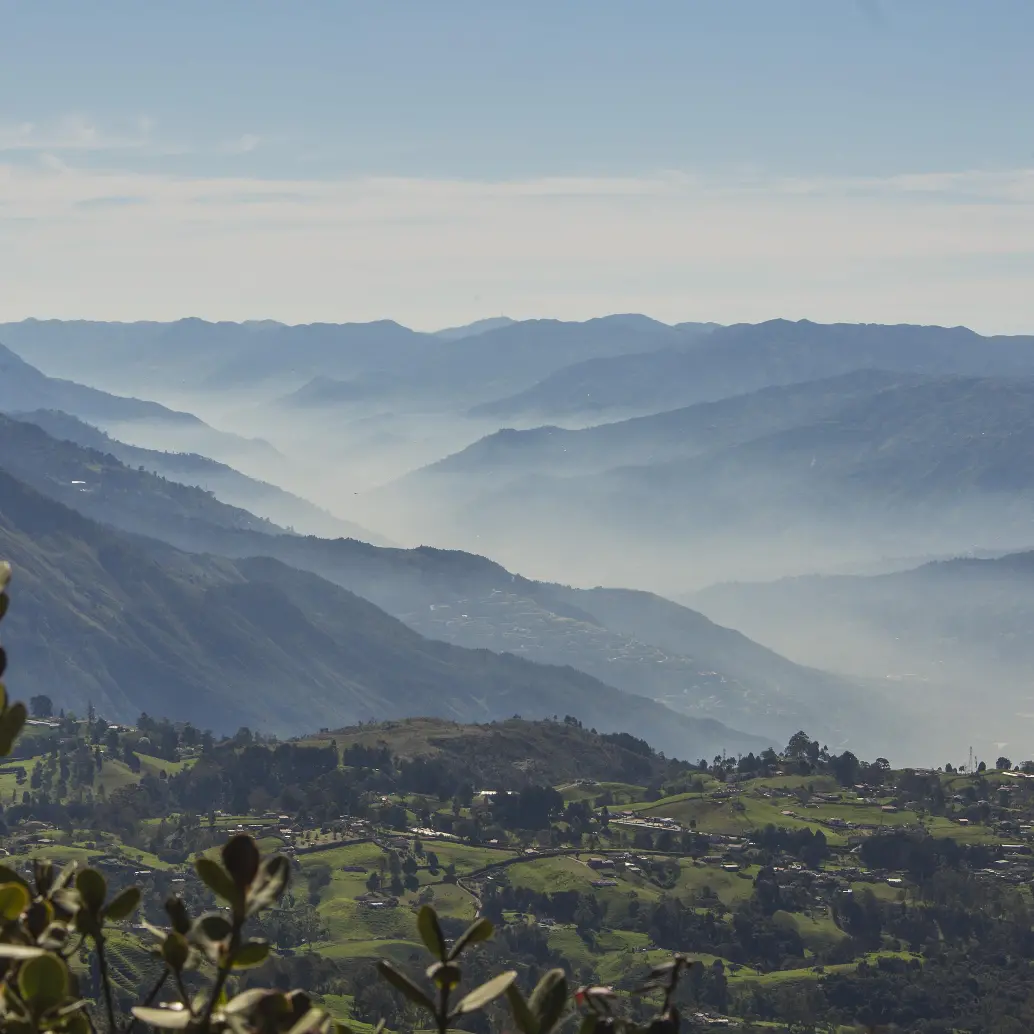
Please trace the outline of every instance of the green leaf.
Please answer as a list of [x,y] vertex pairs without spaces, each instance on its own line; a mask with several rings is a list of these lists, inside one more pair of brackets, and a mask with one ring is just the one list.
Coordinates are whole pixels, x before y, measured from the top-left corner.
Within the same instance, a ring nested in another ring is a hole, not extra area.
[[260,853],[253,838],[246,834],[238,834],[230,839],[221,850],[223,864],[237,886],[242,890],[250,886],[258,872],[261,859]]
[[461,1015],[480,1010],[504,993],[516,978],[516,971],[510,971],[500,974],[471,991],[458,1003],[452,1015]]
[[434,1002],[419,986],[408,977],[385,960],[380,960],[377,964],[378,970],[385,979],[412,1001],[420,1005],[433,1014],[437,1011]]
[[587,1013],[582,1019],[578,1029],[578,1034],[593,1034],[597,1024],[597,1016],[592,1013]]
[[565,1008],[568,998],[568,989],[566,975],[563,969],[556,968],[543,975],[533,992],[528,1004],[536,1019],[542,1034],[548,1034],[557,1024]]
[[18,974],[18,989],[23,1000],[28,1004],[34,1015],[38,1016],[61,1003],[67,996],[69,988],[69,971],[64,961],[56,955],[44,953],[24,963]]
[[232,934],[232,926],[223,915],[216,913],[209,913],[199,918],[194,929],[200,932],[207,940],[219,942],[226,939]]
[[104,913],[107,918],[116,921],[124,920],[138,907],[141,897],[141,893],[138,887],[133,886],[125,889],[115,896],[107,906]]
[[29,885],[22,875],[9,867],[4,865],[0,865],[0,885],[15,883],[19,884],[29,890]]
[[0,619],[1,621],[6,614],[9,606],[10,599],[6,592],[0,592]]
[[448,948],[435,911],[431,906],[425,904],[420,908],[417,919],[418,930],[425,945],[430,953],[440,960],[445,961],[448,953]]
[[267,942],[259,940],[250,940],[242,945],[234,955],[233,964],[233,969],[243,969],[256,967],[264,963],[270,955],[270,946]]
[[173,972],[180,972],[188,962],[190,949],[187,940],[181,933],[174,931],[166,936],[162,943],[161,950],[162,958]]
[[185,1008],[158,1008],[137,1006],[132,1008],[133,1015],[142,1022],[161,1029],[181,1030],[189,1027],[193,1019],[190,1012]]
[[[0,717],[0,755],[5,756],[10,754],[15,742],[27,719],[27,712],[24,704],[20,700],[7,709]],[[4,661],[0,666],[0,674],[2,674],[3,666],[6,662],[6,656],[0,647],[0,661]]]
[[250,888],[247,898],[247,914],[251,915],[276,903],[286,890],[289,882],[290,874],[290,864],[285,856],[275,855],[263,862],[256,879]]
[[448,962],[436,962],[426,969],[426,975],[436,986],[440,990],[451,991],[460,984],[461,976],[460,968],[456,964]]
[[224,1012],[231,1015],[250,1012],[256,1008],[258,1004],[271,995],[277,993],[265,988],[252,988],[237,995],[226,1004]]
[[312,1007],[289,1028],[287,1034],[309,1034],[315,1032],[329,1031],[334,1022],[326,1011],[316,1007]]
[[519,988],[514,982],[506,990],[506,995],[515,1023],[522,1034],[539,1034],[539,1028],[538,1021],[529,1008],[528,1004]]
[[230,903],[236,909],[241,896],[237,887],[227,872],[217,863],[210,859],[202,857],[195,860],[195,868],[200,878],[217,896]]
[[462,934],[456,939],[449,954],[449,959],[455,959],[470,944],[481,942],[491,937],[494,930],[493,924],[487,919],[483,918],[477,920]]
[[99,914],[103,906],[107,888],[106,881],[103,875],[95,869],[87,868],[78,872],[76,876],[76,887],[86,909],[91,913]]
[[0,916],[9,921],[16,920],[30,903],[30,892],[21,884],[12,882],[0,885]]
[[11,579],[12,573],[12,568],[10,563],[6,561],[0,561],[0,591],[5,591]]
[[177,932],[185,935],[191,930],[191,922],[185,905],[180,897],[172,896],[166,900],[164,907],[170,919],[173,929]]
[[47,953],[43,949],[35,946],[9,943],[0,943],[0,959],[22,960],[35,958]]

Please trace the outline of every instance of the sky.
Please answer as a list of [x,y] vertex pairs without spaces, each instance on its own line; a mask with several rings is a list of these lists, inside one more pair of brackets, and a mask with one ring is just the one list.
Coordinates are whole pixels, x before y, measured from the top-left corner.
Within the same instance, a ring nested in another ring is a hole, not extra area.
[[117,319],[279,319],[289,322],[395,320],[424,330],[491,316],[580,318],[636,310],[663,320],[755,321],[767,318],[965,324],[983,332],[1034,333],[1034,5],[1027,0],[712,0],[523,0],[519,4],[458,0],[377,3],[178,0],[177,4],[0,1],[0,321],[30,317]]

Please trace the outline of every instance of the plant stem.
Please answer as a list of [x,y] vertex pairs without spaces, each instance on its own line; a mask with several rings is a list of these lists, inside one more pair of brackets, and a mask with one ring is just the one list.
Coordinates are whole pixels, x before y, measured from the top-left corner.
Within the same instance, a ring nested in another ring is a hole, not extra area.
[[110,978],[105,951],[105,938],[99,934],[93,938],[97,949],[99,969],[104,994],[108,1023],[109,1034],[117,1034],[114,1005],[110,982]]
[[240,941],[240,933],[242,921],[235,918],[229,946],[224,963],[219,967],[215,982],[202,1014],[199,1025],[202,1032],[208,1031],[211,1018],[230,972]]
[[191,1003],[189,994],[183,982],[182,973],[178,972],[175,975],[176,985],[183,1003],[187,1010],[193,1015],[194,1011]]

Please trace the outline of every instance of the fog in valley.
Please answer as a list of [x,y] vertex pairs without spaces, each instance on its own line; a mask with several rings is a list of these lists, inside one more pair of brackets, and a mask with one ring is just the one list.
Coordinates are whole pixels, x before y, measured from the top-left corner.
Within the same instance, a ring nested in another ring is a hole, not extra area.
[[[657,594],[742,635],[805,669],[820,669],[851,706],[808,704],[775,675],[770,691],[791,692],[774,738],[808,714],[837,745],[855,744],[893,717],[895,745],[916,761],[940,763],[972,745],[988,754],[1034,721],[1029,573],[1021,555],[1034,544],[1034,429],[1034,351],[1031,338],[985,338],[957,329],[788,323],[668,326],[636,315],[581,322],[493,321],[439,335],[415,333],[395,323],[290,327],[279,324],[68,324],[29,321],[0,327],[26,391],[4,405],[55,437],[113,454],[123,465],[206,490],[216,499],[272,523],[254,526],[269,544],[279,531],[407,549],[425,545],[484,557],[528,586],[617,587]],[[712,673],[679,633],[665,639],[635,607],[602,620],[579,596],[574,617],[619,638],[576,648],[583,670],[753,736],[770,733],[767,705],[739,705],[702,687],[732,677],[719,664]],[[499,602],[506,585],[493,575],[477,589],[440,572],[433,591],[383,587],[373,600],[427,636],[563,663],[565,647],[529,629],[530,587],[516,593],[508,626],[467,612]],[[182,548],[247,555],[264,547],[224,537],[253,527],[233,514],[171,525],[159,536]],[[289,542],[270,552],[324,575],[323,560],[303,559]],[[351,560],[331,578],[356,591]],[[651,663],[677,672],[659,682],[637,665]],[[614,674],[626,652],[641,656],[623,676]],[[141,515],[126,529],[152,533]],[[555,597],[544,612],[564,620]],[[677,671],[693,669],[692,690]],[[757,660],[750,678],[770,664]]]

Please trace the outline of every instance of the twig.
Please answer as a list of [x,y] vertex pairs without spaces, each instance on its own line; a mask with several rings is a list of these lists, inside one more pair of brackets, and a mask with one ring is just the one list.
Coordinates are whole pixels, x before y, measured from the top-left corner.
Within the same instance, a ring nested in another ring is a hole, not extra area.
[[118,1029],[115,1018],[115,1008],[110,983],[110,978],[104,946],[105,942],[103,935],[96,935],[94,939],[97,950],[101,980],[104,993],[105,1003],[108,1020],[108,1027],[110,1034],[117,1034]]

